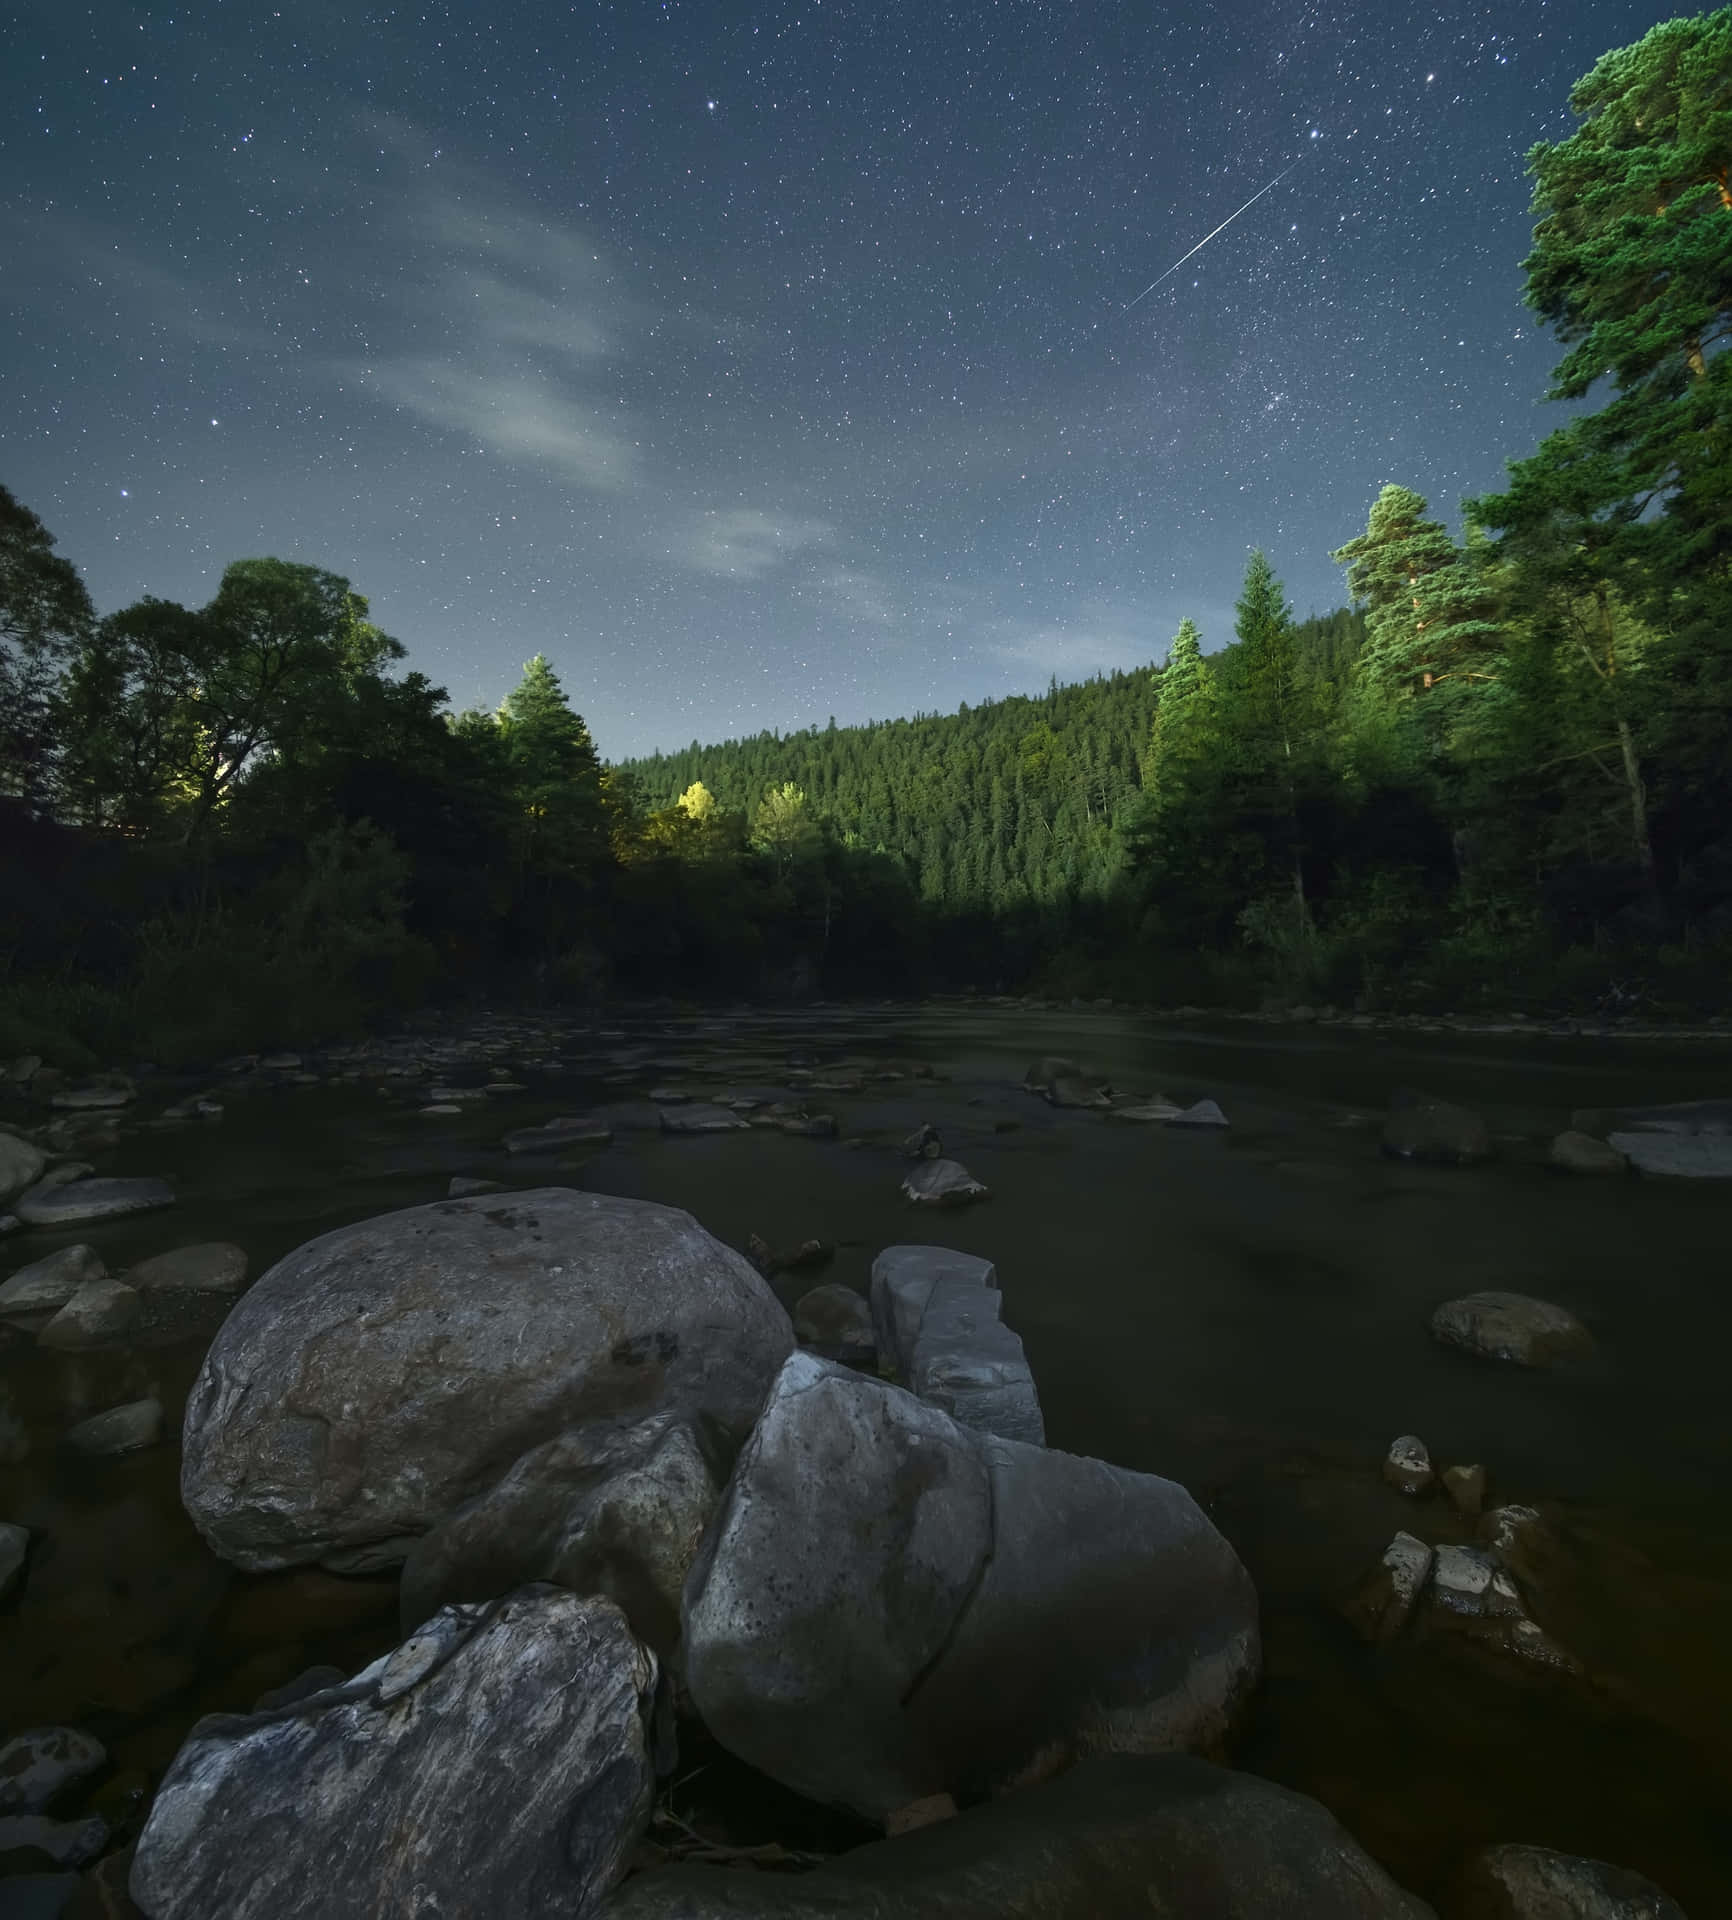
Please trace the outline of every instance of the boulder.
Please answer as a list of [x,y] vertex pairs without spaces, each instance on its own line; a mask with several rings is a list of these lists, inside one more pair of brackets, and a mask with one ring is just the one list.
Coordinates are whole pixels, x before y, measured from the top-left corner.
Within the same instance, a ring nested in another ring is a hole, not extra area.
[[601,1920],[1115,1920],[1118,1915],[1177,1920],[1436,1920],[1431,1907],[1404,1892],[1317,1802],[1251,1775],[1235,1773],[1184,1755],[1090,1757],[1057,1779],[892,1838],[858,1847],[806,1874],[783,1875],[698,1866],[667,1867],[634,1877],[603,1907]]
[[1386,1154],[1426,1164],[1464,1166],[1489,1159],[1493,1148],[1485,1120],[1468,1109],[1422,1094],[1399,1090],[1392,1098],[1381,1141]]
[[1056,1056],[1043,1056],[1030,1066],[1025,1076],[1024,1086],[1043,1093],[1057,1081],[1065,1078],[1087,1082],[1089,1077],[1079,1063],[1066,1057]]
[[1592,1336],[1576,1317],[1560,1306],[1515,1293],[1489,1289],[1443,1303],[1433,1312],[1429,1327],[1437,1340],[1483,1357],[1530,1367],[1549,1367],[1583,1359],[1595,1351]]
[[152,1397],[124,1404],[79,1421],[65,1436],[66,1444],[76,1452],[93,1457],[106,1457],[137,1451],[156,1444],[161,1438],[164,1422],[164,1410],[160,1401]]
[[1608,1148],[1621,1153],[1643,1174],[1687,1178],[1732,1178],[1732,1135],[1713,1133],[1687,1134],[1645,1130],[1613,1131],[1608,1138]]
[[800,1353],[786,1363],[733,1475],[684,1593],[685,1660],[690,1693],[707,1727],[727,1748],[796,1791],[876,1820],[931,1793],[969,1797],[1038,1778],[1089,1751],[1151,1751],[1219,1745],[1255,1681],[1259,1657],[1255,1591],[1235,1555],[1181,1487],[1161,1479],[975,1432],[904,1391]]
[[990,1190],[957,1161],[941,1158],[922,1161],[913,1166],[903,1181],[901,1190],[905,1197],[918,1204],[946,1207],[966,1204],[990,1196]]
[[0,1813],[42,1812],[58,1795],[102,1770],[108,1763],[108,1751],[98,1739],[78,1729],[57,1725],[26,1730],[0,1744]]
[[876,1363],[877,1347],[872,1314],[867,1299],[851,1287],[836,1281],[811,1289],[796,1302],[793,1317],[796,1338],[804,1348],[822,1357],[869,1370]]
[[1428,1450],[1420,1437],[1405,1434],[1397,1438],[1391,1445],[1383,1465],[1383,1479],[1405,1495],[1416,1496],[1427,1492],[1434,1484],[1435,1474]]
[[1487,1848],[1473,1857],[1462,1876],[1463,1909],[1477,1920],[1686,1920],[1682,1909],[1654,1884],[1637,1873],[1598,1861],[1531,1846],[1508,1844]]
[[1348,1615],[1365,1639],[1383,1643],[1398,1635],[1407,1622],[1432,1572],[1433,1548],[1403,1530],[1394,1536],[1377,1567],[1349,1602]]
[[445,1518],[414,1545],[403,1567],[400,1598],[402,1627],[408,1634],[448,1603],[486,1601],[521,1586],[543,1580],[576,1594],[605,1596],[621,1607],[635,1636],[663,1655],[678,1642],[681,1590],[718,1499],[719,1481],[690,1427],[677,1415],[664,1412],[619,1433],[567,1433],[523,1455],[494,1487]]
[[40,1179],[46,1164],[46,1157],[40,1149],[30,1142],[7,1132],[0,1132],[0,1206],[27,1190]]
[[[29,1549],[30,1532],[24,1527],[8,1522],[0,1522],[0,1606],[21,1588]],[[0,1749],[0,1805],[4,1805],[6,1784],[5,1765],[5,1749]]]
[[1102,1085],[1080,1075],[1066,1074],[1054,1078],[1044,1089],[1045,1098],[1053,1106],[1068,1109],[1103,1109],[1111,1106],[1111,1097]]
[[503,1142],[508,1153],[515,1154],[549,1152],[577,1146],[610,1144],[613,1137],[613,1128],[604,1121],[583,1117],[565,1117],[554,1119],[540,1126],[517,1130],[506,1135]]
[[58,1313],[86,1283],[104,1278],[107,1270],[100,1256],[86,1244],[69,1245],[15,1271],[0,1288],[0,1316]]
[[1226,1128],[1229,1124],[1227,1117],[1214,1100],[1205,1098],[1167,1118],[1166,1124],[1173,1126],[1199,1128]]
[[668,1134],[692,1135],[744,1130],[749,1127],[749,1121],[728,1107],[714,1104],[695,1103],[659,1112],[661,1131]]
[[617,1607],[544,1586],[530,1586],[485,1609],[447,1609],[401,1647],[345,1684],[268,1713],[208,1716],[195,1725],[163,1779],[139,1839],[130,1878],[131,1897],[155,1920],[266,1920],[314,1912],[324,1920],[375,1920],[378,1915],[586,1915],[619,1879],[650,1812],[653,1784],[649,1730],[657,1662],[632,1639]]
[[215,1338],[189,1396],[183,1441],[182,1496],[190,1516],[217,1553],[254,1572],[333,1558],[337,1571],[401,1564],[413,1539],[492,1486],[520,1456],[562,1435],[593,1438],[664,1411],[677,1412],[726,1449],[743,1440],[794,1338],[787,1314],[748,1263],[676,1208],[563,1188],[540,1188],[492,1198],[440,1202],[363,1221],[312,1240],[272,1267],[241,1297]]
[[127,1275],[130,1286],[140,1291],[238,1292],[244,1288],[248,1262],[246,1252],[234,1243],[214,1242],[185,1246],[150,1257],[134,1266]]
[[86,1281],[38,1334],[41,1346],[70,1350],[99,1346],[124,1334],[137,1319],[141,1303],[135,1289],[111,1277]]
[[939,1247],[899,1246],[884,1250],[874,1264],[872,1276],[873,1324],[878,1330],[880,1355],[901,1383],[966,1426],[1043,1446],[1044,1424],[1035,1384],[1018,1336],[1001,1323],[1002,1298],[991,1263]]
[[1560,1133],[1552,1140],[1548,1156],[1549,1164],[1563,1171],[1581,1174],[1626,1174],[1631,1164],[1627,1156],[1605,1140],[1572,1129]]
[[27,1225],[56,1227],[94,1220],[114,1218],[175,1204],[175,1194],[166,1181],[150,1177],[131,1178],[79,1178],[51,1186],[46,1178],[17,1198],[12,1208]]

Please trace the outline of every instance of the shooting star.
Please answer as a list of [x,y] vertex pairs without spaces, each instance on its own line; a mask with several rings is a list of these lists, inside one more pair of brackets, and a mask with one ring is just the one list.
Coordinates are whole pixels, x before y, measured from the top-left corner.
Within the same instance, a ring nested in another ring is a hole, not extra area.
[[1125,312],[1131,309],[1175,272],[1198,251],[1291,172],[1300,163],[1296,159],[1229,216],[1125,306]]

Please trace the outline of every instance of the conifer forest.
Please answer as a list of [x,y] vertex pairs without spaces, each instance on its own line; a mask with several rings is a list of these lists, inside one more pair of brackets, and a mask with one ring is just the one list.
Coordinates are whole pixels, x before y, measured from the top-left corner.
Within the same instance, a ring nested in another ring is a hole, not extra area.
[[1231,632],[1149,633],[1146,668],[941,713],[710,743],[611,764],[580,716],[584,698],[537,655],[494,711],[458,712],[370,616],[363,583],[276,559],[236,559],[202,607],[150,597],[102,614],[31,504],[0,490],[0,1049],[196,1060],[243,1045],[305,1043],[427,999],[508,992],[550,999],[893,994],[970,989],[1201,1005],[1723,1010],[1732,1000],[1732,8],[1667,23],[1600,60],[1573,91],[1574,132],[1529,154],[1534,225],[1524,298],[1557,345],[1551,433],[1510,455],[1502,492],[1431,502],[1390,474],[1368,485],[1363,524],[1341,526],[1342,610],[1298,619],[1252,523]]

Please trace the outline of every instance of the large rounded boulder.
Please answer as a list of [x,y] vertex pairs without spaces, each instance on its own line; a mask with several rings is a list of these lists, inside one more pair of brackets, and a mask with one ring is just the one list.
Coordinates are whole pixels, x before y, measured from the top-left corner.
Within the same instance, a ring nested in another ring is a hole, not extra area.
[[659,1413],[676,1412],[725,1452],[743,1442],[794,1339],[789,1317],[752,1266],[676,1208],[559,1187],[430,1204],[358,1223],[309,1241],[263,1275],[224,1322],[188,1399],[183,1442],[182,1501],[215,1552],[255,1572],[317,1561],[346,1572],[398,1565],[437,1521],[496,1484],[521,1457],[559,1435],[602,1437]]

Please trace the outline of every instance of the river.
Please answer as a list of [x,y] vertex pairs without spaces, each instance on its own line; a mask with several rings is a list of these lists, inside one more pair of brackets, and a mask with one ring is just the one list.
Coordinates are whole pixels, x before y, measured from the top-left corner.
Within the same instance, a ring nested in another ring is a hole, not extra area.
[[[220,1122],[128,1131],[95,1158],[102,1172],[169,1174],[180,1196],[175,1210],[3,1242],[0,1275],[73,1239],[89,1240],[116,1273],[143,1255],[206,1238],[239,1241],[255,1274],[316,1232],[442,1196],[454,1173],[578,1187],[677,1204],[727,1243],[834,1241],[830,1278],[865,1289],[872,1256],[894,1241],[934,1240],[991,1258],[1040,1387],[1050,1445],[1181,1480],[1247,1561],[1263,1601],[1267,1676],[1235,1762],[1321,1799],[1406,1886],[1437,1901],[1473,1847],[1513,1839],[1611,1860],[1649,1874],[1695,1915],[1721,1910],[1732,1867],[1732,1421],[1726,1416],[1732,1182],[1568,1177],[1544,1165],[1545,1144],[1574,1108],[1732,1093],[1732,1043],[1391,1031],[939,1005],[585,1023],[505,1016],[470,1027],[486,1046],[442,1053],[434,1074],[383,1076],[383,1055],[329,1061],[321,1085],[273,1085],[260,1073],[209,1083],[226,1110]],[[50,1354],[19,1333],[0,1337],[0,1383],[32,1438],[26,1459],[0,1469],[0,1515],[38,1532],[24,1594],[0,1613],[0,1734],[47,1721],[84,1726],[106,1741],[115,1764],[95,1803],[123,1821],[201,1712],[238,1708],[314,1661],[356,1667],[395,1642],[394,1582],[305,1572],[242,1577],[209,1556],[178,1507],[174,1445],[108,1461],[69,1458],[56,1435],[81,1414],[156,1389],[174,1424],[219,1308],[158,1343],[87,1355]],[[1390,1440],[1411,1431],[1440,1463],[1483,1463],[1493,1502],[1524,1501],[1545,1513],[1555,1549],[1534,1613],[1585,1667],[1580,1678],[1527,1669],[1423,1632],[1374,1649],[1349,1630],[1341,1605],[1399,1527],[1435,1543],[1473,1537],[1442,1499],[1406,1500],[1379,1476]],[[1488,1286],[1535,1294],[1572,1308],[1595,1334],[1599,1359],[1574,1371],[1534,1372],[1482,1361],[1434,1343],[1426,1321],[1440,1300]],[[809,1096],[841,1121],[840,1142],[754,1131],[681,1139],[653,1131],[652,1085],[785,1098],[788,1070],[866,1068],[864,1090]],[[1218,1100],[1232,1123],[1225,1133],[1132,1125],[1048,1107],[1019,1086],[1032,1059],[1067,1054],[1123,1090]],[[1408,1085],[1466,1103],[1487,1117],[1500,1154],[1474,1170],[1419,1168],[1382,1157],[1377,1132],[1390,1092]],[[899,1195],[901,1137],[926,1120],[993,1195],[960,1212],[916,1213]],[[551,1164],[505,1155],[503,1131],[605,1105],[620,1121],[613,1145]],[[504,1069],[525,1086],[441,1117],[421,1114],[428,1080],[477,1084]],[[142,1121],[188,1088],[146,1082],[135,1110]],[[716,1773],[735,1828],[752,1820],[752,1796]],[[764,1822],[788,1824],[786,1796],[764,1794]],[[774,1283],[790,1306],[812,1277]]]

